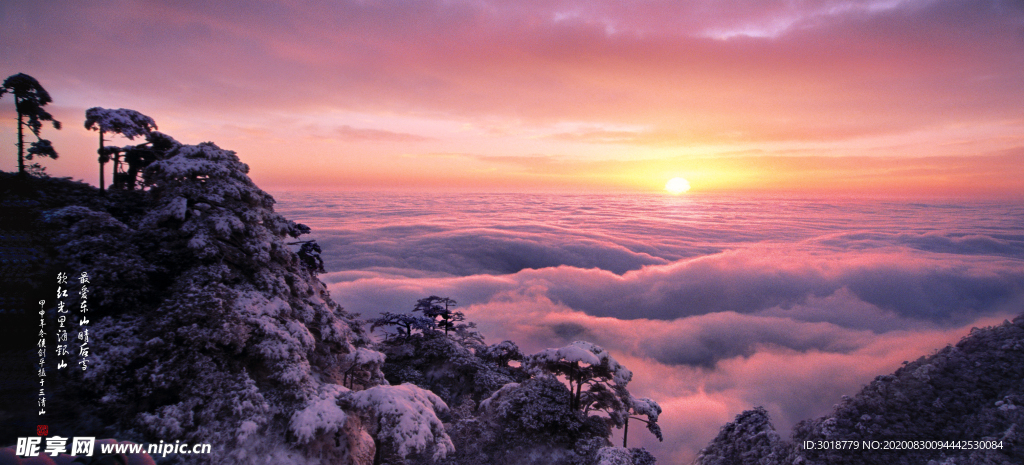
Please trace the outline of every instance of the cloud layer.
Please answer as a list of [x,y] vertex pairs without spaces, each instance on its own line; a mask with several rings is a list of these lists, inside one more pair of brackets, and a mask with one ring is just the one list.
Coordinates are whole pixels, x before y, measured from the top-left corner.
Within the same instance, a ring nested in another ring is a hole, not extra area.
[[492,343],[511,338],[528,353],[584,339],[608,348],[636,374],[631,390],[662,402],[667,442],[637,437],[638,443],[655,450],[661,460],[686,462],[737,413],[757,405],[766,406],[784,435],[796,421],[825,413],[843,395],[851,395],[874,377],[965,336],[971,327],[997,323],[1024,310],[1024,237],[1018,233],[1024,210],[1014,204],[770,198],[704,197],[685,199],[654,196],[577,195],[518,195],[380,196],[376,194],[318,195],[292,193],[278,196],[286,216],[310,224],[323,245],[330,272],[323,276],[336,300],[367,317],[383,311],[408,311],[418,298],[429,295],[451,296]]

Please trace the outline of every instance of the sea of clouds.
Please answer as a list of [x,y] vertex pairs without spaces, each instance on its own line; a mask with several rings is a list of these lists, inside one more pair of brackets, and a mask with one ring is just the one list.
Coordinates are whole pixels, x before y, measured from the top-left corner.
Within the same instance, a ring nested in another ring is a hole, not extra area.
[[430,295],[452,297],[492,344],[510,338],[529,353],[583,339],[603,346],[635,373],[630,392],[657,400],[663,407],[664,444],[647,435],[632,435],[630,446],[644,445],[665,463],[687,463],[735,414],[758,405],[765,405],[783,436],[799,420],[826,414],[843,395],[853,395],[867,382],[967,335],[971,328],[995,324],[1024,312],[1024,205],[976,201],[808,200],[768,197],[621,195],[319,193],[277,192],[278,211],[313,228],[313,236],[322,247],[327,273],[321,276],[337,302],[369,319],[384,311],[410,311],[417,299]]

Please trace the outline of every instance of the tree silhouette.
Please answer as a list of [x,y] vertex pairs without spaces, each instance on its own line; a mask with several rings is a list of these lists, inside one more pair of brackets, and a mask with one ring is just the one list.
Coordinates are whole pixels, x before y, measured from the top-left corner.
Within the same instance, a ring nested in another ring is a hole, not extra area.
[[149,137],[157,127],[153,119],[136,111],[127,109],[107,109],[94,106],[86,111],[85,128],[89,130],[99,130],[99,138],[100,189],[104,191],[104,164],[113,158],[114,162],[113,172],[114,182],[119,187],[126,183],[118,177],[119,172],[122,148],[104,146],[104,133],[109,132],[120,134],[131,140],[139,136]]
[[[397,334],[406,340],[412,336],[412,330],[424,331],[431,329],[436,326],[435,320],[425,317],[407,314],[397,314],[389,312],[384,312],[379,318],[370,320],[371,326],[371,331],[379,327],[390,326],[396,327]],[[384,338],[388,338],[387,333]]]
[[[112,152],[119,151],[128,167],[125,171],[115,174],[115,186],[132,190],[137,186],[144,187],[141,176],[145,168],[155,161],[165,159],[177,147],[182,145],[170,136],[157,131],[152,131],[146,137],[147,143],[119,148],[107,146]],[[322,268],[319,272],[323,272]]]
[[[52,115],[42,108],[53,101],[48,93],[35,78],[22,73],[18,73],[5,79],[0,90],[0,97],[7,93],[13,94],[18,115],[18,142],[18,166],[19,174],[25,174],[25,160],[31,160],[35,156],[42,156],[56,159],[58,157],[49,140],[40,139],[40,131],[44,121],[50,121],[55,129],[61,129],[61,123],[53,119]],[[32,143],[26,156],[23,129],[26,125],[37,138],[37,142]]]
[[[466,320],[463,312],[455,312],[450,309],[458,303],[454,300],[446,297],[431,296],[426,298],[418,300],[413,312],[422,312],[427,317],[434,321],[437,321],[436,325],[440,328],[444,329],[446,336],[450,330],[455,329],[457,322]],[[440,317],[440,321],[436,320]]]

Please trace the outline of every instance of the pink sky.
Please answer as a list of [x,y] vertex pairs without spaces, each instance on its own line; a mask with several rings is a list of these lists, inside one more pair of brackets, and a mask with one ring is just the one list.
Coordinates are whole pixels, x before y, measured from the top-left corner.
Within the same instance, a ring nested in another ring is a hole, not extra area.
[[[1019,195],[1024,189],[1024,6],[1010,1],[825,0],[745,2],[604,1],[438,1],[282,2],[235,2],[14,2],[0,6],[0,62],[7,75],[22,72],[35,76],[53,95],[52,113],[66,125],[63,131],[45,130],[62,157],[45,163],[50,173],[98,182],[94,135],[81,128],[86,107],[131,108],[153,117],[163,131],[188,144],[211,140],[238,153],[252,168],[251,176],[264,188],[543,190],[660,190],[671,176],[690,179],[694,192],[723,191],[954,195]],[[0,146],[10,147],[14,140],[13,105],[9,97],[0,101]],[[9,148],[3,170],[17,166]]]

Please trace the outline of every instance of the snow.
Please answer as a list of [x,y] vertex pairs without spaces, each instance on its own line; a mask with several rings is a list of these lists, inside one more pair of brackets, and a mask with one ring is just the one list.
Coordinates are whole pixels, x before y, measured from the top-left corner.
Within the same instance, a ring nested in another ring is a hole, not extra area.
[[597,461],[596,465],[631,465],[633,464],[631,451],[622,447],[606,447],[599,450],[597,456]]
[[359,348],[347,356],[354,365],[376,365],[378,366],[383,364],[385,360],[385,354],[369,349],[363,348]]
[[313,335],[305,325],[298,321],[292,320],[287,321],[286,326],[291,336],[293,337],[301,343],[303,347],[310,348],[314,347],[316,341]]
[[239,295],[234,302],[237,308],[245,310],[259,316],[277,317],[289,309],[288,302],[276,296],[269,300],[261,293],[250,291]]
[[[148,168],[159,173],[163,177],[170,179],[220,178],[225,180],[234,179],[248,178],[245,174],[249,171],[248,166],[238,161],[237,157],[234,152],[221,149],[213,144],[206,144],[181,146],[172,157],[155,162]],[[228,189],[221,192],[210,192],[212,203],[222,203],[225,198],[241,199],[242,190],[225,185]]]
[[592,365],[600,365],[600,359],[591,351],[585,348],[577,346],[575,342],[573,345],[568,346],[555,350],[548,359],[554,361],[563,359],[570,362],[580,362]]
[[612,375],[613,382],[619,386],[625,386],[632,379],[632,372],[621,365],[603,348],[595,344],[584,341],[575,341],[567,346],[555,349],[547,349],[531,357],[533,362],[555,363],[560,361],[585,363],[592,366],[607,366]]
[[309,442],[316,437],[318,432],[331,433],[335,432],[342,428],[348,417],[346,413],[339,407],[338,396],[348,391],[348,389],[338,385],[330,384],[323,384],[319,396],[313,399],[304,409],[297,411],[293,414],[289,423],[290,430],[296,435],[298,442],[304,444]]
[[100,131],[118,133],[129,139],[141,136],[147,136],[157,128],[155,121],[151,118],[136,111],[127,109],[106,109],[94,106],[86,111],[85,129],[99,129]]
[[634,412],[641,415],[646,415],[652,421],[657,421],[658,417],[662,411],[662,410],[659,404],[652,400],[647,398],[639,398],[631,396],[631,401]]
[[237,231],[242,231],[246,228],[243,222],[234,216],[221,216],[213,218],[213,225],[214,229],[221,238],[230,238],[233,233]]
[[259,427],[259,425],[253,421],[247,420],[242,422],[238,429],[237,437],[240,442],[245,440],[249,436],[257,431]]
[[378,422],[379,431],[376,436],[382,442],[389,440],[396,445],[398,454],[402,456],[433,451],[433,459],[439,459],[454,451],[454,446],[445,431],[443,423],[437,416],[437,412],[446,412],[448,408],[441,398],[431,392],[410,384],[396,386],[376,386],[367,390],[350,393],[354,408],[371,411]]
[[490,409],[492,403],[506,395],[520,386],[520,384],[515,382],[506,384],[496,391],[489,397],[480,402],[479,410],[486,411]]

